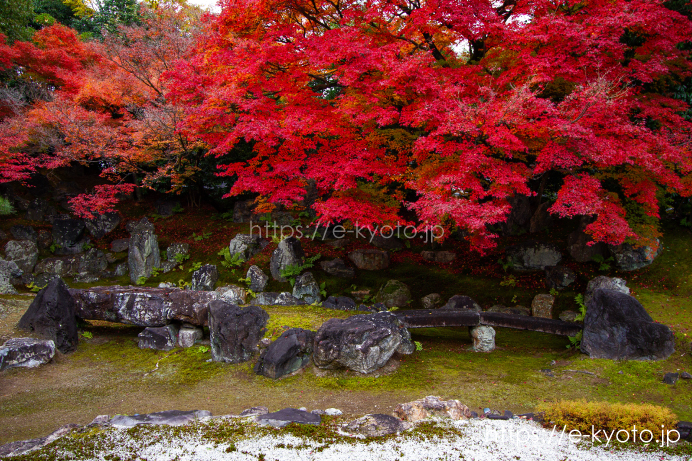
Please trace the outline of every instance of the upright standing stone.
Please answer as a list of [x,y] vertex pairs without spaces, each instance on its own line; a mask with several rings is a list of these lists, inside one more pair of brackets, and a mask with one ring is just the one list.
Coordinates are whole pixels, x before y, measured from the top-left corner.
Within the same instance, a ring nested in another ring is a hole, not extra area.
[[178,332],[178,346],[185,348],[193,347],[195,343],[203,338],[203,328],[196,326],[188,324],[184,324]]
[[54,218],[52,231],[53,241],[57,247],[56,254],[72,254],[81,253],[85,244],[89,243],[88,239],[82,237],[86,226],[83,220],[72,218],[68,215],[64,214]]
[[257,346],[266,331],[266,326],[269,316],[266,311],[257,306],[247,306],[241,307],[218,299],[209,303],[209,326],[212,357],[214,361],[233,363],[238,363],[250,360],[257,351]]
[[281,275],[281,271],[290,266],[299,266],[303,264],[304,253],[300,241],[294,237],[288,237],[280,242],[277,248],[272,254],[270,265],[270,270],[273,278],[278,281],[285,282],[288,280]]
[[250,284],[249,289],[255,293],[259,293],[264,291],[266,287],[269,278],[258,266],[254,265],[248,269],[246,277],[250,280]]
[[495,330],[491,327],[482,325],[471,328],[471,334],[473,341],[473,350],[476,352],[492,352],[495,348]]
[[238,255],[238,258],[243,261],[247,261],[264,248],[269,243],[258,235],[246,234],[238,234],[229,242],[229,251],[231,256]]
[[64,282],[59,278],[53,278],[45,288],[40,291],[18,324],[19,328],[32,332],[46,339],[53,340],[57,349],[65,354],[77,348],[78,340],[75,301]]
[[255,373],[276,379],[297,371],[307,365],[310,361],[315,336],[315,332],[298,328],[293,328],[286,331],[263,352],[255,367]]
[[532,302],[531,308],[532,310],[532,314],[534,317],[551,318],[553,317],[552,309],[556,299],[553,295],[547,294],[540,294],[535,296]]
[[218,281],[218,271],[216,265],[210,265],[208,264],[203,266],[194,273],[193,271],[191,289],[197,291],[213,291],[217,281]]
[[311,272],[305,272],[297,277],[293,289],[293,296],[298,299],[302,299],[309,304],[320,302],[322,298],[319,285]]
[[134,284],[140,277],[151,278],[153,268],[161,265],[160,255],[154,225],[148,221],[146,217],[131,227],[131,234],[128,251],[128,263],[130,278]]

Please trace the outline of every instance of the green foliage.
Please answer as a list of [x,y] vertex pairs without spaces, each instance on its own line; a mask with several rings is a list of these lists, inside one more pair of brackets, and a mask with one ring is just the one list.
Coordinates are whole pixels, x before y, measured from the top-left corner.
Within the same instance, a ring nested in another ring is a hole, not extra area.
[[502,266],[504,272],[507,272],[508,269],[512,269],[514,267],[514,263],[512,259],[508,257],[506,261],[502,260],[503,259],[498,259],[498,263]]
[[593,261],[599,264],[599,271],[607,271],[611,269],[611,263],[613,263],[615,259],[611,256],[606,259],[602,255],[598,254],[597,254],[592,257]]
[[[579,312],[575,318],[575,322],[582,322],[585,317],[587,308],[584,302],[584,298],[582,294],[578,294],[574,299],[576,303],[579,307]],[[570,344],[566,346],[568,349],[571,348],[579,349],[583,335],[583,331],[579,331],[575,336],[568,337]]]
[[6,198],[2,196],[0,196],[0,215],[4,216],[5,215],[10,215],[15,213],[16,212],[13,206],[10,201]]
[[512,275],[507,276],[502,278],[504,279],[500,282],[500,286],[507,287],[516,287],[517,282],[516,278]]
[[326,283],[327,282],[322,282],[319,286],[320,290],[320,293],[322,297],[327,298]]
[[154,267],[152,270],[152,277],[158,277],[163,271],[163,269],[159,267]]
[[557,297],[559,295],[559,291],[555,288],[551,288],[549,292],[549,294],[555,297]]
[[93,338],[93,334],[91,332],[87,331],[84,331],[80,333],[84,338],[91,339]]
[[33,292],[37,292],[44,288],[45,288],[46,285],[42,286],[38,286],[36,285],[32,282],[25,286],[31,291]]
[[680,225],[684,227],[692,228],[692,219],[688,217],[684,217],[680,222]]
[[0,0],[0,33],[6,36],[9,43],[19,40],[20,41],[30,40],[33,30],[28,26],[34,16],[33,0]]
[[416,351],[420,352],[423,351],[423,347],[421,342],[417,341],[412,342],[414,343]]
[[318,254],[314,256],[306,259],[302,265],[290,265],[280,271],[280,275],[284,278],[288,279],[292,286],[295,284],[295,280],[297,276],[301,274],[305,270],[314,267],[314,262],[320,258],[322,254]]
[[180,279],[177,283],[177,284],[180,289],[185,289],[191,286],[191,283],[186,281],[182,279]]
[[89,243],[84,243],[82,246],[82,250],[85,251],[87,251],[94,247],[93,244]]
[[147,277],[143,276],[141,276],[135,281],[136,285],[144,285],[147,281]]
[[196,241],[200,241],[207,238],[211,237],[212,233],[210,232],[204,232],[199,235],[195,235],[197,234],[195,233],[192,234],[192,238]]
[[229,247],[223,247],[217,254],[218,256],[223,258],[222,265],[224,268],[241,267],[245,262],[242,258],[240,253],[236,253],[231,256]]
[[61,246],[55,243],[52,243],[49,248],[49,250],[51,253],[55,253],[57,250],[61,248]]
[[174,214],[175,213],[181,213],[185,211],[183,207],[182,207],[180,203],[176,203],[172,210]]
[[182,264],[190,258],[190,256],[189,254],[185,254],[179,253],[174,256],[174,259],[177,263]]
[[189,270],[188,268],[188,272],[194,272],[198,270],[202,267],[203,263],[201,262],[195,262]]
[[167,259],[167,250],[164,250],[160,252],[160,259],[163,261]]
[[201,345],[201,346],[198,347],[197,352],[201,354],[207,353],[210,349],[209,347]]

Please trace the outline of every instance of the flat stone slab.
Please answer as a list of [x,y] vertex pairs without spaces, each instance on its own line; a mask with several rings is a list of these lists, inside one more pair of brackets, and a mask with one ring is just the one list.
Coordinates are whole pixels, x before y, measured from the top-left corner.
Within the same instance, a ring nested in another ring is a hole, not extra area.
[[317,425],[321,424],[321,416],[297,409],[291,408],[286,408],[279,411],[258,416],[255,420],[256,423],[263,425],[269,425],[280,428],[286,426],[292,422],[300,424],[308,424]]
[[191,423],[204,417],[208,417],[212,416],[211,412],[204,410],[183,411],[177,410],[170,410],[166,411],[158,412],[147,414],[139,414],[131,416],[121,415],[117,415],[110,419],[110,425],[114,427],[133,427],[137,425],[164,425],[179,426]]
[[18,367],[23,367],[32,368],[50,362],[56,353],[56,348],[53,340],[38,340],[31,338],[12,338],[0,347],[0,370]]
[[183,290],[176,288],[157,288],[125,286],[105,286],[83,289],[69,289],[75,300],[77,317],[86,320],[100,320],[130,324],[146,327],[154,327],[167,325],[173,321],[179,321],[200,326],[206,326],[208,322],[208,303],[221,297],[220,293],[209,291],[199,291]]

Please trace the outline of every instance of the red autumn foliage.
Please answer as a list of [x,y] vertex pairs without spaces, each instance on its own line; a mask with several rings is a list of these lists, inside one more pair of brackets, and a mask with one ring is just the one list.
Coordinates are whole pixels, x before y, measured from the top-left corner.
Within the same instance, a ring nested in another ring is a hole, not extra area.
[[564,216],[593,215],[597,218],[586,230],[597,240],[618,244],[628,237],[656,236],[650,221],[636,222],[635,216],[657,217],[657,192],[692,195],[690,139],[691,124],[678,115],[687,105],[669,97],[671,83],[689,74],[688,53],[676,46],[692,36],[689,20],[652,0],[520,1],[370,0],[363,2],[323,0],[224,0],[222,14],[209,20],[193,59],[181,61],[171,74],[170,97],[187,110],[183,132],[206,141],[213,155],[227,156],[242,139],[252,144],[255,156],[248,161],[231,163],[222,173],[236,179],[229,194],[252,192],[271,203],[289,205],[305,196],[309,183],[315,183],[320,200],[313,207],[327,220],[353,220],[362,225],[398,221],[402,205],[416,212],[422,225],[457,225],[466,230],[475,248],[492,248],[494,235],[488,226],[505,220],[510,207],[507,199],[516,194],[536,195],[541,177],[558,178],[557,200],[550,211]]

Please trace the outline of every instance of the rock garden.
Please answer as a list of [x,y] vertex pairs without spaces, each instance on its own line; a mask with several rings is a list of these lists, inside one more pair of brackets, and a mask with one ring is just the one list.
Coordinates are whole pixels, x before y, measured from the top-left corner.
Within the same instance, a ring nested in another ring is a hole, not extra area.
[[[688,254],[689,231],[671,224],[658,250],[603,247],[601,259],[579,234],[581,223],[568,220],[553,222],[539,233],[507,232],[499,249],[482,257],[453,237],[441,243],[393,237],[335,238],[332,228],[316,227],[310,218],[293,215],[218,215],[211,210],[168,206],[176,211],[161,216],[162,202],[129,202],[120,212],[86,221],[55,212],[56,204],[17,201],[20,212],[3,220],[2,297],[0,315],[1,419],[5,454],[32,456],[86,434],[142,424],[201,424],[207,432],[219,424],[264,437],[260,424],[315,424],[325,417],[333,437],[375,436],[442,431],[455,438],[461,433],[450,421],[533,420],[550,427],[564,402],[621,404],[627,413],[645,404],[671,428],[678,428],[682,436],[675,449],[685,451],[692,416],[690,347],[692,271]],[[309,238],[281,237],[280,221],[315,232]],[[157,420],[160,411],[174,420]],[[64,424],[58,435],[45,436]]]

